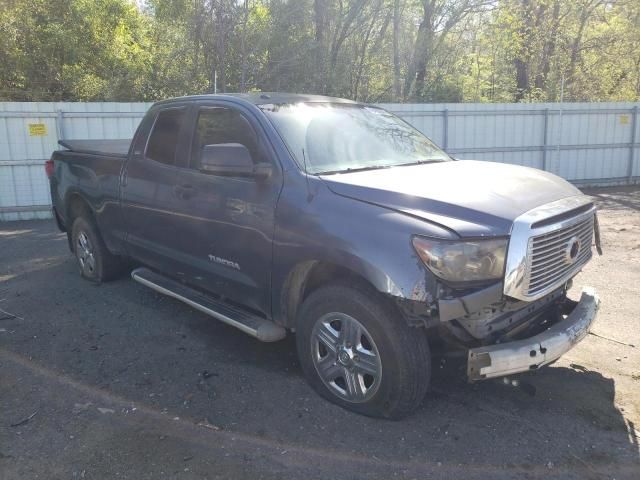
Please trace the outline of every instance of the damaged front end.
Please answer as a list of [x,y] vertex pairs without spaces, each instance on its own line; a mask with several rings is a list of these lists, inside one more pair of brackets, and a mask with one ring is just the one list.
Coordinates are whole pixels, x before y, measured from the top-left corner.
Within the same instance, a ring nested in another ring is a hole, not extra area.
[[585,337],[595,320],[600,301],[592,288],[584,287],[580,300],[576,302],[567,297],[567,290],[572,286],[570,281],[561,287],[541,298],[531,302],[517,300],[499,295],[500,290],[495,286],[465,295],[440,300],[440,331],[443,337],[467,349],[468,364],[467,371],[469,381],[476,381],[533,370],[554,361]]
[[454,290],[441,285],[438,294],[438,315],[440,330],[445,337],[468,349],[468,380],[475,381],[503,376],[537,369],[556,360],[585,337],[595,320],[600,301],[592,288],[584,288],[578,303],[566,297],[573,278],[592,257],[591,244],[594,237],[597,251],[601,252],[595,206],[585,197],[574,197],[532,210],[516,220],[509,240],[504,279],[490,286],[466,291]]

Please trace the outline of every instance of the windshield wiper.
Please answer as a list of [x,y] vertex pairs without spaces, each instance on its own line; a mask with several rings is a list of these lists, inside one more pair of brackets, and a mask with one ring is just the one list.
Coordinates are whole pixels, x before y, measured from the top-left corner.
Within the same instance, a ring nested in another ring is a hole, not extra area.
[[446,160],[427,159],[423,159],[425,160],[419,160],[412,162],[399,164],[395,166],[405,166],[418,165],[436,163],[440,163]]
[[371,166],[351,168],[336,170],[320,172],[316,173],[316,175],[329,175],[343,173],[349,173],[381,169],[390,168],[392,165],[385,166],[378,165],[374,166]]

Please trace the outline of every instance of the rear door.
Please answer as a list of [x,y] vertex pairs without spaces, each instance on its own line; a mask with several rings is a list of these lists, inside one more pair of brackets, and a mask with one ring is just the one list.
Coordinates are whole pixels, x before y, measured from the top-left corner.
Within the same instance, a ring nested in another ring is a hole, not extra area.
[[187,128],[191,106],[186,103],[159,107],[148,115],[148,123],[141,126],[134,141],[129,159],[123,173],[121,184],[121,202],[126,231],[126,243],[128,254],[142,263],[160,271],[171,273],[182,270],[180,251],[176,250],[181,222],[175,206],[183,193],[178,187],[183,183],[180,177],[187,169],[189,161]]

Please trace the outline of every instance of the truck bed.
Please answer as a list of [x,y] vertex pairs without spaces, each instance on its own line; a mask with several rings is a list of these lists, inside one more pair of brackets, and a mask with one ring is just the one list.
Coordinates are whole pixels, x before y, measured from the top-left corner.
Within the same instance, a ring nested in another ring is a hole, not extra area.
[[131,143],[131,139],[122,139],[106,140],[100,139],[98,140],[59,140],[59,144],[70,151],[77,153],[92,154],[96,155],[120,157],[126,157]]

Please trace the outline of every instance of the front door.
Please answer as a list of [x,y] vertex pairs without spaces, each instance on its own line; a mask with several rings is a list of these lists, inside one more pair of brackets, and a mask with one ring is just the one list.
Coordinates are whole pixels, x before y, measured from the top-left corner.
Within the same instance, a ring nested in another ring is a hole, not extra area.
[[[181,249],[190,256],[189,282],[202,289],[210,291],[270,316],[270,284],[272,257],[272,242],[276,204],[282,183],[282,177],[271,149],[266,141],[260,125],[251,113],[233,105],[222,103],[201,104],[194,112],[194,134],[191,142],[190,171],[183,177],[194,193],[179,203],[181,216]],[[274,167],[274,174],[268,179],[245,178],[207,173],[200,170],[200,154],[204,146],[222,143],[237,143],[245,146],[249,151],[254,162],[271,162]]]

